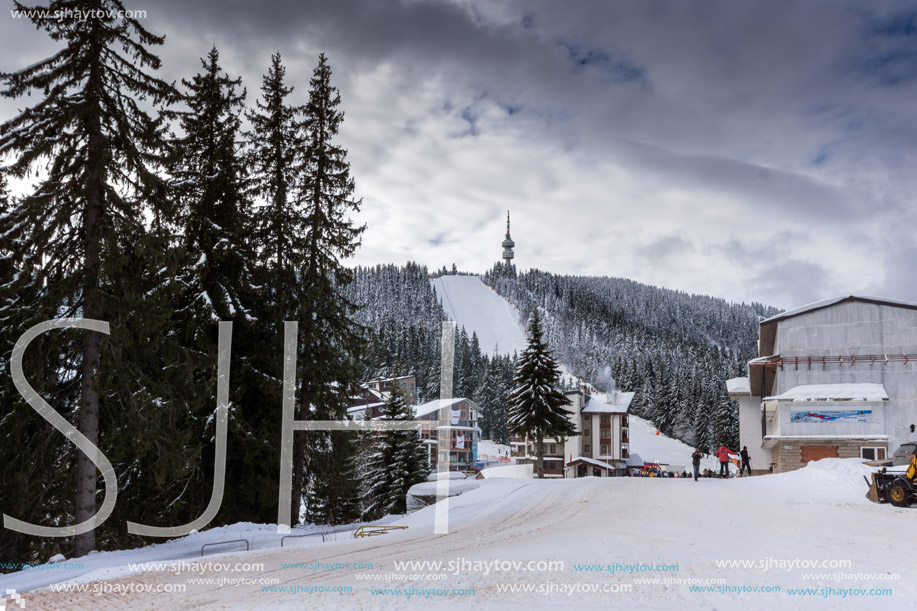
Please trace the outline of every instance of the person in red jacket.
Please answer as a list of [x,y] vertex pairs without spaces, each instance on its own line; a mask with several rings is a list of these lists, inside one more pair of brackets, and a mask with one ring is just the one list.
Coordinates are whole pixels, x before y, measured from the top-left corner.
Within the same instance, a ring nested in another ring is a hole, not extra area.
[[715,453],[719,460],[720,466],[720,472],[719,474],[720,478],[729,478],[729,470],[728,466],[729,462],[730,450],[723,444]]

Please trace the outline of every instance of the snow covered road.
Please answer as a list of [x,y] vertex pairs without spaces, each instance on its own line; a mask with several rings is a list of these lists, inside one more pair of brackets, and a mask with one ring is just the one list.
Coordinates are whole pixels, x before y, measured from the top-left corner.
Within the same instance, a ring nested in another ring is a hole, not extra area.
[[[565,480],[488,480],[483,487],[450,500],[449,534],[433,534],[433,506],[398,521],[409,529],[370,539],[340,541],[302,548],[207,556],[203,561],[264,564],[258,571],[216,571],[203,575],[164,571],[135,574],[82,586],[110,593],[33,591],[26,594],[27,609],[416,609],[424,608],[527,609],[913,609],[917,600],[916,571],[911,544],[917,534],[917,508],[909,510],[871,504],[863,497],[865,468],[854,460],[830,459],[793,473],[734,480],[700,480],[624,478]],[[184,586],[184,592],[138,592],[139,588],[171,589]],[[210,577],[211,583],[191,582]],[[235,585],[230,580],[254,581]]]

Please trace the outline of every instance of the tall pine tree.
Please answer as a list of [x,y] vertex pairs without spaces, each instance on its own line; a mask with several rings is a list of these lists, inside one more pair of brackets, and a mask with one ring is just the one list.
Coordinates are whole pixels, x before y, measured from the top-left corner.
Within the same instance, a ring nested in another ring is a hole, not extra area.
[[535,308],[530,319],[527,331],[529,343],[519,359],[514,380],[515,388],[508,397],[507,426],[514,435],[534,438],[536,451],[536,473],[538,478],[544,478],[544,437],[563,438],[578,434],[564,407],[571,403],[558,387],[560,382],[560,369],[543,337],[539,313]]
[[[353,255],[359,245],[364,226],[358,226],[350,216],[360,210],[361,201],[353,199],[354,185],[345,149],[335,142],[343,117],[338,90],[331,83],[331,69],[322,53],[310,83],[309,99],[304,109],[306,139],[301,161],[303,165],[296,196],[305,213],[305,261],[298,274],[295,319],[299,321],[298,396],[297,419],[341,419],[346,417],[345,397],[354,391],[359,378],[358,361],[364,348],[364,329],[353,320],[357,307],[346,294],[346,287],[353,281],[353,270],[343,265],[343,260]],[[308,434],[308,466],[306,448],[301,436],[294,445],[294,470],[292,516],[299,516],[304,479],[334,478],[335,472],[346,462],[340,452],[332,451],[333,436],[320,432]],[[333,498],[341,499],[338,491],[328,490],[324,499],[311,495],[314,503],[325,506]]]
[[[262,98],[256,101],[256,108],[245,113],[253,129],[246,133],[248,160],[254,194],[262,200],[262,205],[255,210],[255,239],[262,259],[273,276],[282,272],[288,275],[302,264],[305,252],[306,220],[302,204],[295,196],[295,187],[302,167],[301,158],[305,148],[305,136],[302,121],[303,108],[289,103],[287,99],[294,89],[285,84],[285,71],[279,52],[271,56],[271,64],[262,81]],[[272,295],[280,294],[282,284],[267,287]]]
[[[406,496],[410,487],[425,480],[429,472],[426,449],[417,431],[387,431],[382,433],[378,433],[365,461],[365,499],[364,515],[367,520],[374,520],[388,514],[398,514],[406,511]],[[387,401],[379,419],[383,421],[414,421],[414,416],[411,408],[406,405],[400,387],[393,385],[391,394]]]
[[[109,288],[131,263],[127,258],[144,255],[145,231],[141,197],[159,190],[154,161],[163,140],[161,122],[146,111],[144,100],[157,106],[173,97],[171,85],[150,75],[161,63],[146,47],[162,44],[164,39],[147,31],[137,20],[126,16],[120,0],[88,0],[78,3],[83,15],[73,14],[73,1],[57,0],[28,14],[34,25],[65,46],[57,53],[20,71],[0,75],[6,86],[2,96],[17,99],[37,91],[45,96],[0,127],[0,155],[14,155],[11,174],[21,177],[42,169],[36,188],[17,201],[10,213],[12,220],[7,237],[16,244],[13,254],[17,267],[41,276],[46,290],[34,296],[40,303],[27,304],[33,312],[111,321],[117,320],[120,302]],[[78,430],[95,444],[100,438],[100,399],[104,391],[100,383],[102,335],[84,331],[78,335],[58,334],[66,344],[57,349],[77,353],[79,365],[66,373],[78,375],[78,388],[68,384],[69,398],[57,395],[58,403],[71,418],[78,414]],[[84,522],[96,513],[98,473],[90,458],[76,451],[76,485],[72,516],[63,518],[68,523]],[[94,530],[75,537],[75,556],[82,556],[97,547]]]
[[[198,323],[234,319],[238,313],[246,316],[251,295],[252,255],[250,251],[252,206],[247,194],[246,164],[238,144],[245,91],[237,91],[242,79],[232,79],[219,68],[219,52],[214,46],[202,62],[203,72],[182,83],[188,89],[183,99],[189,108],[174,112],[183,134],[171,142],[169,171],[173,180],[174,220],[182,250],[187,255],[181,283],[189,288]],[[205,327],[197,332],[208,333],[213,330]]]

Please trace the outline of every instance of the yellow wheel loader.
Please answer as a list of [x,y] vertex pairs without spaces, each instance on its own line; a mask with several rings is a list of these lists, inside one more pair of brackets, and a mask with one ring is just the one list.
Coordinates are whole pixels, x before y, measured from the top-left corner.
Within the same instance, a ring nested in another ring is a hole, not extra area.
[[884,467],[879,473],[873,473],[871,483],[867,480],[870,487],[866,497],[875,502],[882,503],[889,502],[896,507],[908,507],[917,501],[917,452],[914,453],[904,473],[888,473]]

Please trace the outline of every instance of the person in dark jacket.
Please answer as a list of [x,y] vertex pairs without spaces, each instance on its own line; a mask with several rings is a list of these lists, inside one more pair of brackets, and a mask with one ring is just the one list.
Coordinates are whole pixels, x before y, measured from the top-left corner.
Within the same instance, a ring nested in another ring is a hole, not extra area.
[[697,481],[699,476],[700,460],[703,454],[696,448],[692,455],[693,472],[694,476],[694,480]]
[[748,452],[747,446],[743,446],[741,453],[740,451],[741,461],[741,465],[739,475],[742,476],[746,470],[749,476],[751,475],[750,462],[750,458]]

